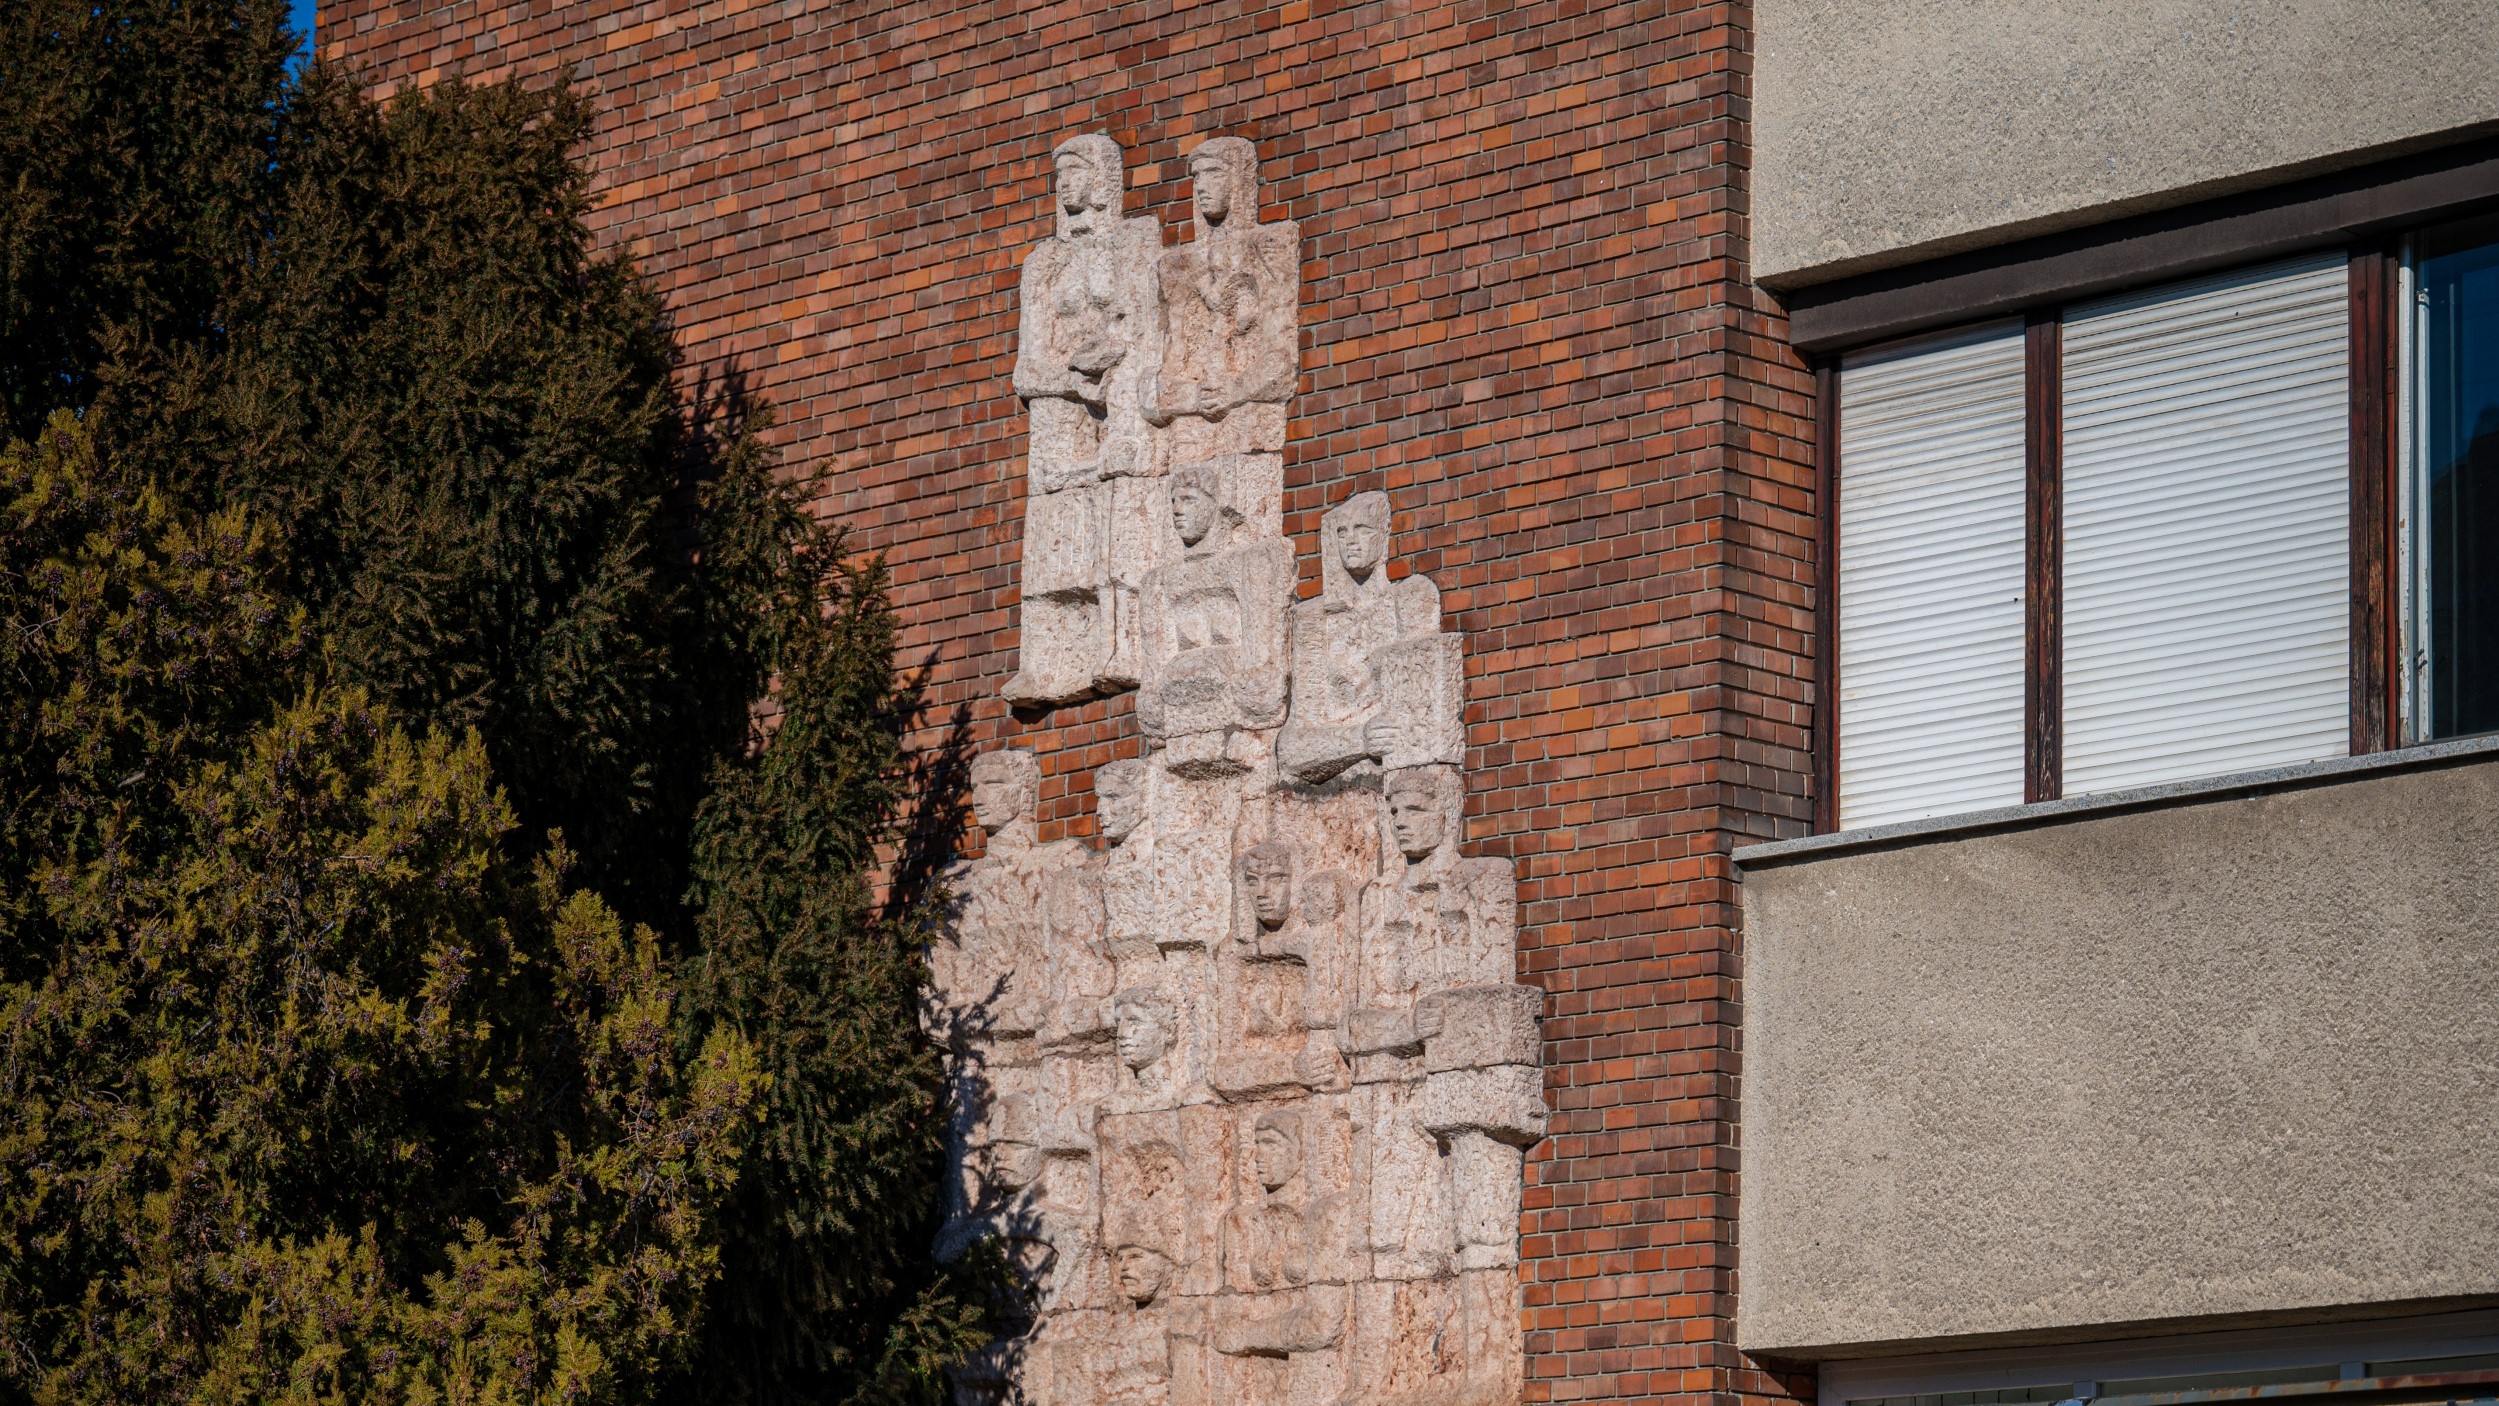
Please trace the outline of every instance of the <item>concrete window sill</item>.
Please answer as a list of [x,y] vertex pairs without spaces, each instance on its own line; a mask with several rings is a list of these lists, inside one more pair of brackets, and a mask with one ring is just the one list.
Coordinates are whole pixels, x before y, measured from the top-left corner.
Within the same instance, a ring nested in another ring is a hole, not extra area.
[[1762,869],[1794,862],[2051,825],[2091,817],[2201,803],[2221,799],[2335,784],[2342,781],[2459,764],[2499,756],[2499,734],[2488,734],[2377,753],[2147,787],[2083,795],[2057,800],[1767,842],[1737,848],[1732,856],[1739,869]]

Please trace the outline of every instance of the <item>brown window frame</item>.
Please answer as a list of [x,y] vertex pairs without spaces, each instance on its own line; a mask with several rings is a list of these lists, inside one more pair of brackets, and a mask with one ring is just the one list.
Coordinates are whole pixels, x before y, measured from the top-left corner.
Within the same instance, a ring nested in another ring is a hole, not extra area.
[[[2400,528],[2398,246],[2393,236],[2378,235],[2348,244],[2350,754],[2365,755],[2402,746]],[[2062,796],[2062,333],[2067,298],[2025,310],[2026,625],[2025,630],[2024,803],[2055,801]],[[1835,352],[1815,357],[1817,481],[1813,822],[1817,834],[1839,828],[1839,518],[1840,357]],[[2173,278],[2165,272],[2137,283],[2149,287]]]

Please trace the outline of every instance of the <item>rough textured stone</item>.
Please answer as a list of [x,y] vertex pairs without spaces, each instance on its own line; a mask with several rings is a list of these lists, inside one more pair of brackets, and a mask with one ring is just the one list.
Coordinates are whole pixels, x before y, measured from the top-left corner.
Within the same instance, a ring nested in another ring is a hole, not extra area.
[[[1362,493],[1328,516],[1324,595],[1294,604],[1295,554],[1280,530],[1279,441],[1255,415],[1290,392],[1295,231],[1234,217],[1256,207],[1248,143],[1217,139],[1197,149],[1197,241],[1162,257],[1150,319],[1109,313],[1121,285],[1106,275],[1094,310],[1067,292],[1088,226],[1069,228],[1026,260],[1025,295],[1057,300],[1046,317],[1025,310],[1026,336],[1077,349],[1050,353],[1044,380],[1029,339],[1017,380],[1034,416],[1034,494],[1068,496],[1044,480],[1042,419],[1073,403],[1111,435],[1123,366],[1159,366],[1142,437],[1126,461],[1167,465],[1169,536],[1141,587],[1138,712],[1149,755],[1102,767],[1103,851],[1033,843],[1030,818],[1038,767],[1026,752],[992,751],[974,760],[975,805],[990,844],[957,881],[964,901],[940,953],[932,1024],[955,1054],[965,1109],[952,1146],[961,1192],[941,1250],[999,1233],[1034,1287],[1037,1317],[1024,1333],[956,1378],[960,1397],[1086,1406],[1103,1401],[1298,1403],[1516,1401],[1523,1365],[1516,1281],[1525,1149],[1545,1134],[1539,988],[1515,984],[1516,880],[1510,861],[1458,855],[1463,641],[1441,632],[1438,588],[1419,574],[1390,580],[1387,495]],[[1061,204],[1072,219],[1096,208],[1089,173],[1118,167],[1117,149],[1083,138],[1061,149]],[[1028,625],[1026,679],[1083,673],[1035,662],[1074,636],[1037,640]],[[1027,539],[1027,579],[1050,550]],[[1066,522],[1035,511],[1027,534]]]
[[1179,556],[1147,574],[1143,590],[1143,680],[1137,706],[1141,729],[1150,741],[1168,750],[1165,765],[1176,775],[1195,779],[1233,775],[1258,768],[1273,756],[1272,731],[1283,722],[1287,698],[1294,553],[1288,540],[1256,530],[1280,513],[1281,480],[1267,471],[1271,456],[1228,456],[1187,464],[1170,476],[1171,518]]
[[1278,739],[1277,759],[1295,779],[1321,783],[1359,761],[1374,760],[1392,768],[1463,761],[1463,652],[1457,637],[1442,633],[1439,591],[1427,576],[1389,579],[1390,504],[1384,492],[1356,494],[1322,518],[1322,595],[1293,607],[1292,714]]
[[1123,217],[1125,153],[1107,136],[1086,134],[1062,143],[1053,154],[1057,233],[1031,251],[1022,269],[1015,389],[1029,416],[1022,665],[1001,692],[1018,703],[1063,702],[1135,683],[1135,593],[1143,574],[1164,553],[1155,460],[1141,413],[1154,373],[1152,270],[1160,239],[1153,219]]
[[1257,155],[1252,143],[1237,137],[1215,137],[1194,147],[1185,163],[1192,181],[1193,240],[1162,255],[1156,265],[1155,369],[1147,381],[1146,415],[1166,432],[1162,445],[1166,462],[1176,466],[1228,455],[1278,455],[1285,447],[1285,409],[1298,381],[1299,226],[1291,221],[1260,223]]

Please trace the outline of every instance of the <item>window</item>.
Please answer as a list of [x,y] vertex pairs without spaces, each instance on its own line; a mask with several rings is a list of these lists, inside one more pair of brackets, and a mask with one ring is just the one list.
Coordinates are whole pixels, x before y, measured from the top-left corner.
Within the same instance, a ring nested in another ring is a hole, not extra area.
[[2348,262],[2340,252],[2072,307],[2062,319],[2062,793],[2079,794],[2216,775],[2345,754],[2349,730]]
[[2322,1406],[2357,1400],[2371,1406],[2474,1406],[2499,1400],[2499,1313],[2477,1309],[2370,1321],[2199,1332],[2068,1345],[1980,1349],[1825,1362],[1818,1373],[1819,1406],[2187,1406],[2306,1399]]
[[2499,730],[2499,216],[2428,230],[2415,240],[2413,260],[2417,426],[2420,533],[2416,540],[2422,607],[2416,611],[2416,691],[2420,698],[2420,735],[2435,738]]
[[1825,368],[1825,561],[1836,563],[1822,656],[1835,664],[1835,717],[1822,721],[1823,827],[1854,828],[2291,764],[2499,728],[2499,215],[2419,231],[2408,238],[2258,263],[1847,353]]
[[1840,794],[1844,827],[2021,802],[2023,797],[2025,501],[2023,327],[2017,322],[1927,339],[1850,359],[1840,385],[1841,515],[1847,567],[1840,580]]

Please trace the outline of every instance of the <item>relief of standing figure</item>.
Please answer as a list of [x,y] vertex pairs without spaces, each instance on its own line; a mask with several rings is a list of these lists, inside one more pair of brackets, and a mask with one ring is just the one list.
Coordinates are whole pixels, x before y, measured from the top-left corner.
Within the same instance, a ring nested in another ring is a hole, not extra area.
[[1057,231],[1026,258],[1020,285],[1018,354],[1012,381],[1029,417],[1020,669],[1002,691],[1014,703],[1058,703],[1133,685],[1136,674],[1120,645],[1134,630],[1121,611],[1163,540],[1153,454],[1140,399],[1150,368],[1154,315],[1151,271],[1162,244],[1154,219],[1124,217],[1125,155],[1111,138],[1097,134],[1070,138],[1052,153]]
[[1295,221],[1258,222],[1258,160],[1255,145],[1239,137],[1216,137],[1199,144],[1187,157],[1193,190],[1193,239],[1161,255],[1159,267],[1160,359],[1147,388],[1146,417],[1169,434],[1169,462],[1178,465],[1233,454],[1280,453],[1285,443],[1285,408],[1298,383],[1299,227]]

